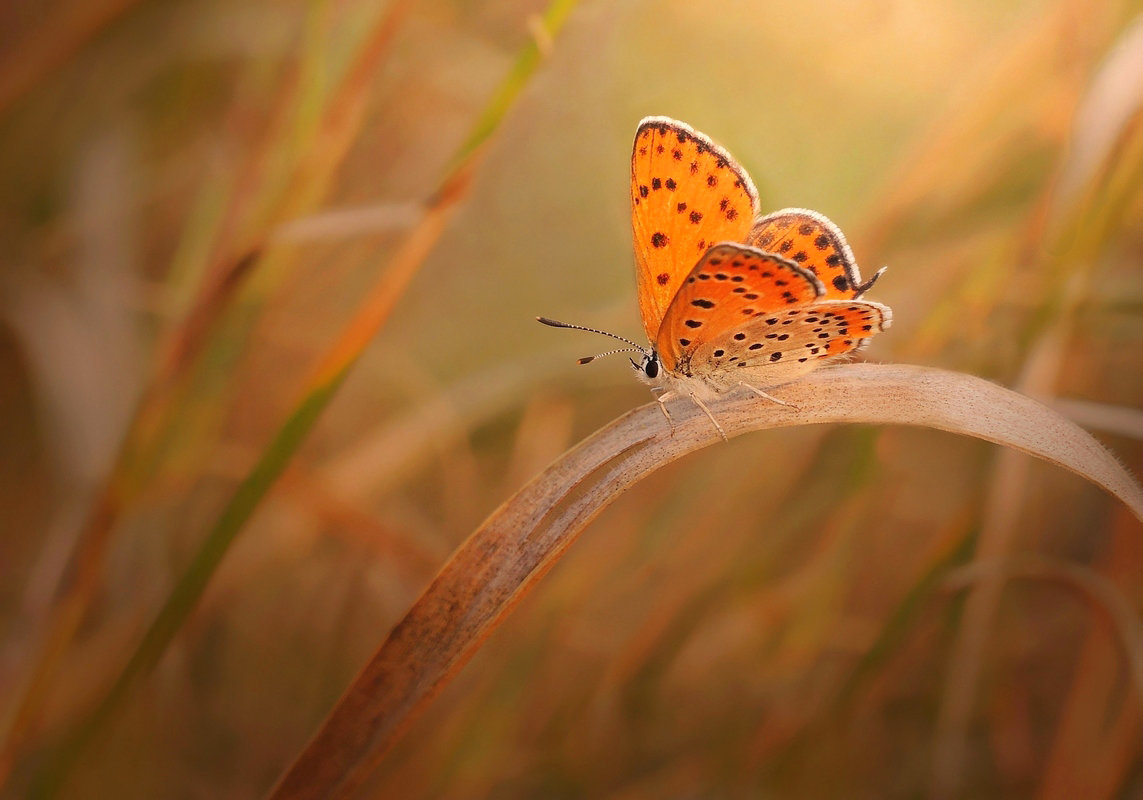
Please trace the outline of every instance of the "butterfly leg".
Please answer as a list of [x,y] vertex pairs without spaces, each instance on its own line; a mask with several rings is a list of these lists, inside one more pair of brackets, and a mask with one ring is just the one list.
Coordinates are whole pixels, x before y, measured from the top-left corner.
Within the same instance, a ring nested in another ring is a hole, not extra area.
[[709,409],[695,393],[691,392],[689,396],[709,418],[724,441],[729,441],[722,427]]
[[749,390],[759,396],[770,401],[782,406],[788,407],[797,411],[797,407],[765,392],[758,388],[744,382],[740,382],[739,385]]
[[664,415],[669,425],[673,429],[674,427],[673,420],[666,406],[666,401],[675,395],[673,392],[667,391],[660,394],[655,398],[659,404],[660,409]]

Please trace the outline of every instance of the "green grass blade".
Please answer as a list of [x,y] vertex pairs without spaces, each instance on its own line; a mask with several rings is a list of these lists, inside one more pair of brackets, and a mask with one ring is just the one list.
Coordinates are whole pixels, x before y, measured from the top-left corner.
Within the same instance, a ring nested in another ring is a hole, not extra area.
[[[534,40],[524,47],[514,66],[481,115],[441,184],[451,190],[436,193],[426,215],[426,224],[412,234],[402,255],[394,256],[396,279],[387,273],[379,282],[379,293],[366,302],[319,367],[304,396],[262,454],[254,468],[239,485],[118,678],[96,708],[48,758],[36,777],[36,795],[49,797],[57,793],[81,754],[118,710],[136,683],[153,669],[202,596],[210,580],[232,543],[301,445],[366,345],[388,317],[394,295],[400,294],[439,235],[450,211],[463,198],[479,147],[493,133],[540,62],[541,48]],[[555,0],[544,17],[546,35],[554,35],[566,20],[576,0]]]
[[215,571],[238,534],[287,465],[340,385],[344,373],[336,379],[311,391],[293,412],[265,450],[252,470],[241,483],[171,593],[122,672],[97,707],[56,751],[41,774],[35,793],[39,796],[51,796],[57,793],[75,760],[82,753],[119,707],[137,680],[151,671],[198,602]]

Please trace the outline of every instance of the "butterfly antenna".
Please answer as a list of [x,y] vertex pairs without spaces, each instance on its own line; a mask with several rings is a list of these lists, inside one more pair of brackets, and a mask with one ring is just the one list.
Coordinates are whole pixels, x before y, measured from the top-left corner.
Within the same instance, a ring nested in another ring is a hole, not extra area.
[[587,364],[601,357],[624,352],[637,352],[646,353],[642,348],[630,347],[616,349],[591,356],[579,358],[577,361],[578,364],[583,365]]
[[650,351],[633,341],[622,336],[598,329],[562,322],[543,317],[536,317],[538,322],[553,327],[579,330],[603,335],[627,343],[629,347],[619,348],[599,354],[578,359],[577,364],[585,365],[601,357],[623,352],[640,352],[646,357]]
[[[640,352],[646,353],[648,349],[635,342],[620,335],[597,329],[558,321],[543,317],[536,317],[537,321],[543,324],[553,327],[579,330],[603,335],[626,343],[636,350]],[[611,352],[621,352],[625,350],[617,350]]]

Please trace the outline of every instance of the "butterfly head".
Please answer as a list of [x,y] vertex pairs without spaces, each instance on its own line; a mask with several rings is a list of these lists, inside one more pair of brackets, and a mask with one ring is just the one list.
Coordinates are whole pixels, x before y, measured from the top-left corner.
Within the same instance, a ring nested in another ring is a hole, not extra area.
[[634,359],[629,359],[634,369],[638,374],[641,380],[654,388],[662,384],[664,377],[663,367],[659,354],[652,348],[642,350],[642,359],[638,362]]

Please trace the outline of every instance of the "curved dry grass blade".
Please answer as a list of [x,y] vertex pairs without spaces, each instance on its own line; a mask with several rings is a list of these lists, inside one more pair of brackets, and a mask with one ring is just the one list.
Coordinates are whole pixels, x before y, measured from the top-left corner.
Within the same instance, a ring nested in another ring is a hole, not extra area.
[[1063,561],[1040,558],[1017,558],[999,562],[979,561],[955,570],[947,576],[946,586],[951,589],[966,588],[996,572],[1002,573],[1006,578],[1019,578],[1057,581],[1076,590],[1090,600],[1094,608],[1106,614],[1121,646],[1126,668],[1137,694],[1143,698],[1143,627],[1131,603],[1115,583],[1091,568]]
[[[704,413],[681,402],[674,407],[675,428],[668,427],[654,402],[630,412],[581,443],[501,506],[458,550],[364,668],[271,795],[278,798],[343,796],[359,785],[418,712],[479,647],[525,592],[551,568],[587,523],[636,481],[688,453],[722,440]],[[1143,521],[1143,489],[1105,448],[1083,430],[1036,401],[978,378],[929,368],[859,364],[826,369],[773,392],[790,406],[779,406],[749,394],[726,396],[709,405],[728,435],[777,427],[829,423],[903,424],[929,427],[988,440],[1034,455],[1088,478],[1119,498]]]
[[[1138,762],[1139,744],[1143,739],[1143,711],[1138,702],[1128,701],[1124,691],[1124,646],[1135,652],[1127,654],[1138,681],[1143,679],[1143,627],[1129,594],[1143,568],[1143,551],[1137,538],[1137,526],[1121,508],[1111,515],[1111,539],[1093,563],[1086,565],[1115,596],[1112,606],[1094,606],[1099,613],[1122,617],[1111,626],[1092,620],[1074,652],[1067,653],[1071,675],[1058,706],[1058,716],[1038,779],[1037,800],[1067,800],[1074,797],[1114,797],[1129,794],[1132,770]],[[1136,698],[1143,696],[1143,685],[1137,684]],[[1128,629],[1135,630],[1132,638],[1124,635]]]

